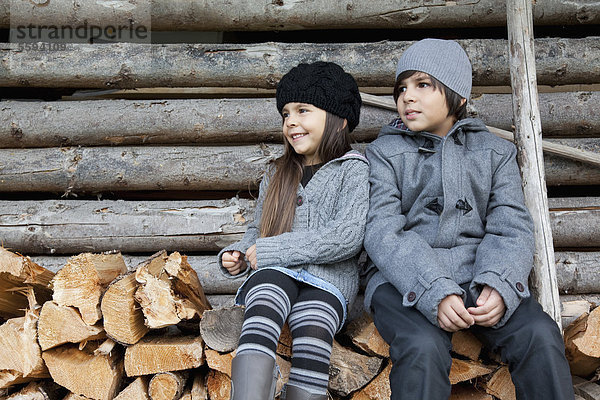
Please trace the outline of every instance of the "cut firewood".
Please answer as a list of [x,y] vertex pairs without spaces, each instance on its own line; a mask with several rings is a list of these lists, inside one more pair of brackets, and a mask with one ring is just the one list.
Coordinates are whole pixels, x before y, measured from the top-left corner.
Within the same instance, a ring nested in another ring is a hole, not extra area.
[[470,384],[463,383],[465,384],[457,384],[452,386],[451,394],[449,400],[495,400],[492,396],[477,388]]
[[[17,384],[48,377],[48,371],[42,359],[40,347],[37,340],[37,324],[38,316],[36,311],[31,310],[27,310],[25,316],[10,319],[0,326],[0,388],[5,388]],[[29,286],[26,297],[30,300],[30,306],[33,310],[36,306],[34,301],[33,289]]]
[[21,291],[15,290],[24,287],[32,287],[34,291],[37,303],[41,304],[52,298],[52,292],[48,286],[55,274],[35,263],[28,258],[0,247],[0,317],[5,318],[21,317],[25,315],[25,311],[28,307],[28,300]]
[[385,357],[389,357],[389,346],[380,335],[376,328],[370,315],[363,311],[363,314],[358,318],[351,321],[348,326],[345,333],[350,337],[354,345],[371,355]]
[[586,300],[576,300],[570,301],[562,302],[562,309],[561,313],[562,319],[562,326],[564,330],[573,322],[582,315],[590,312],[592,304]]
[[190,393],[191,397],[189,400],[208,400],[208,392],[206,386],[206,378],[205,373],[197,370],[192,372],[193,376],[193,380],[191,389]]
[[118,276],[126,272],[127,268],[120,253],[108,254],[98,254],[84,253],[70,258],[65,266],[56,274],[51,283],[54,289],[53,298],[56,303],[63,306],[72,306],[77,308],[81,314],[83,321],[89,325],[94,325],[102,316],[100,306],[100,298],[106,286]]
[[379,375],[366,386],[352,396],[351,400],[386,400],[391,398],[391,391],[389,379],[389,375],[392,366],[391,361]]
[[65,396],[63,400],[91,400],[91,399],[85,396],[73,393],[70,393],[66,396]]
[[149,400],[148,391],[148,377],[142,376],[138,377],[132,382],[116,396],[114,400]]
[[572,323],[564,332],[564,338],[567,358],[571,369],[571,373],[583,377],[587,377],[595,373],[600,366],[600,342],[598,338],[600,334],[600,307],[596,307],[592,312],[584,314]]
[[227,307],[211,310],[204,312],[200,325],[200,329],[201,335],[208,347],[219,352],[229,352],[237,348],[242,326],[244,315],[244,307],[240,306],[234,306],[232,307]]
[[54,381],[74,393],[97,400],[108,400],[114,398],[119,388],[123,374],[123,367],[122,352],[114,351],[109,355],[93,354],[99,344],[91,342],[81,351],[76,345],[68,344],[45,351],[42,356]]
[[235,355],[235,352],[231,352],[222,354],[217,351],[207,348],[205,351],[206,362],[209,368],[223,373],[227,375],[227,376],[231,376],[231,364],[232,360]]
[[279,356],[276,356],[276,362],[279,369],[279,374],[277,378],[276,389],[276,396],[281,393],[284,386],[288,382],[291,368],[291,362]]
[[117,344],[116,342],[109,338],[109,339],[104,340],[94,351],[94,355],[110,355],[111,353],[115,348]]
[[201,337],[191,336],[177,336],[173,337],[146,337],[142,339],[137,343],[131,346],[127,347],[125,355],[125,370],[128,376],[134,376],[154,374],[164,372],[184,370],[198,367],[204,363],[204,353],[203,351],[204,343]]
[[135,300],[134,295],[138,285],[133,272],[116,279],[111,283],[105,292],[101,302],[101,309],[103,317],[104,328],[108,336],[120,343],[129,345],[134,344],[142,338],[150,329],[145,325],[143,312]]
[[516,400],[516,394],[515,387],[513,383],[507,366],[504,366],[495,371],[490,380],[485,383],[484,387],[487,393],[494,396],[500,400]]
[[172,278],[172,282],[175,292],[191,301],[196,307],[200,315],[205,311],[212,308],[205,294],[196,272],[187,261],[187,256],[182,256],[179,252],[175,252],[169,255],[164,268],[168,275]]
[[460,355],[468,358],[475,361],[478,360],[483,346],[481,342],[470,332],[465,330],[461,330],[454,333],[452,337],[452,351]]
[[[194,302],[182,294],[176,292],[171,278],[165,268],[170,259],[165,250],[153,255],[150,259],[138,266],[135,274],[136,280],[139,284],[134,296],[137,301],[141,306],[145,317],[145,323],[149,328],[154,329],[161,328],[176,324],[183,320],[190,319],[202,315],[204,308],[199,309]],[[194,290],[189,288],[183,291],[194,293]],[[184,284],[182,280],[178,280],[180,286]]]
[[291,358],[292,354],[292,337],[290,328],[288,323],[286,322],[282,328],[282,331],[279,338],[277,347],[276,352],[279,355],[283,357]]
[[89,340],[104,339],[106,335],[101,323],[94,325],[88,325],[82,319],[80,314],[75,308],[67,306],[61,306],[52,301],[47,301],[42,307],[38,323],[38,338],[42,351],[67,343],[77,343]]
[[492,372],[493,369],[478,362],[468,361],[453,358],[449,377],[451,384],[455,384],[459,382],[466,381],[477,377],[486,375]]
[[49,380],[31,382],[26,386],[17,392],[7,397],[0,397],[5,400],[53,400],[62,398],[59,393],[61,389],[60,386]]
[[329,373],[330,377],[329,382],[329,389],[338,395],[345,396],[363,387],[375,377],[379,371],[382,363],[382,359],[375,357],[371,357],[359,354],[342,346],[334,340],[333,345]]
[[573,386],[575,394],[586,400],[600,400],[600,385],[596,382],[588,381],[579,377],[575,376],[573,380]]
[[229,376],[221,372],[214,370],[210,370],[208,374],[207,380],[206,384],[209,397],[212,400],[229,400],[231,391],[231,380]]
[[186,371],[180,371],[178,372],[165,372],[154,375],[150,380],[148,387],[148,391],[149,397],[153,400],[176,400],[180,398],[183,392],[189,373]]

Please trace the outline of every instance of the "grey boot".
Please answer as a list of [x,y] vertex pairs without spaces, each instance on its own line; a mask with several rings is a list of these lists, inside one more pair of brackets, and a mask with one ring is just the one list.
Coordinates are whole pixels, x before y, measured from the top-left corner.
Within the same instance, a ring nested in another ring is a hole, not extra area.
[[285,400],[327,400],[329,396],[323,395],[313,394],[299,387],[291,385],[286,385],[286,391]]
[[271,357],[265,354],[257,353],[244,353],[240,355],[236,355],[232,361],[231,374],[231,400],[270,400],[274,399],[277,378],[277,374],[275,360]]

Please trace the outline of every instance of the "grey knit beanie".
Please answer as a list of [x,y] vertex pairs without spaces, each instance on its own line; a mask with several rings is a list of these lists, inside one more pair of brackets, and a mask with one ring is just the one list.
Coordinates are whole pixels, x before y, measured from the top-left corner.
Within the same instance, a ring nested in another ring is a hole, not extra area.
[[396,74],[396,79],[402,72],[413,70],[427,73],[464,98],[469,99],[472,86],[472,67],[467,55],[463,48],[456,42],[451,40],[431,39],[423,39],[410,46],[402,55],[398,63]]

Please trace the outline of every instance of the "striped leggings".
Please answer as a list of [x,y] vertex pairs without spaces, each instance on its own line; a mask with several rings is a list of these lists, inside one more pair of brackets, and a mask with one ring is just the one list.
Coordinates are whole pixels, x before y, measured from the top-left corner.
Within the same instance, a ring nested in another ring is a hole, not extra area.
[[245,315],[238,347],[237,354],[255,352],[263,353],[275,358],[278,341],[284,322],[288,320],[292,336],[292,358],[290,375],[288,385],[294,385],[314,394],[326,394],[329,376],[329,365],[333,339],[343,317],[343,309],[338,299],[333,295],[325,291],[297,281],[281,272],[274,270],[262,270],[254,273],[246,284]]

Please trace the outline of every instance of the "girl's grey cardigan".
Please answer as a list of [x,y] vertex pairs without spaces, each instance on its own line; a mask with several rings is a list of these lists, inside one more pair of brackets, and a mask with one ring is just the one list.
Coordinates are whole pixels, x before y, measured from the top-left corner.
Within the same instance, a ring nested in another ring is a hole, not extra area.
[[296,271],[303,269],[311,274],[332,284],[339,289],[349,304],[355,300],[359,285],[357,255],[362,248],[368,209],[369,187],[369,169],[367,159],[357,151],[350,151],[343,156],[326,163],[315,174],[305,188],[299,185],[297,192],[297,204],[291,232],[271,237],[259,238],[259,227],[264,197],[266,193],[271,173],[266,173],[260,185],[259,194],[254,219],[249,225],[242,240],[222,249],[218,256],[218,261],[222,271],[227,277],[234,278],[246,276],[247,272],[232,277],[222,265],[222,254],[226,251],[239,251],[243,254],[256,242],[257,269],[269,267],[285,267]]

